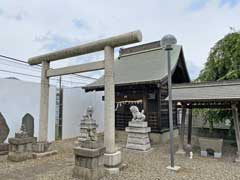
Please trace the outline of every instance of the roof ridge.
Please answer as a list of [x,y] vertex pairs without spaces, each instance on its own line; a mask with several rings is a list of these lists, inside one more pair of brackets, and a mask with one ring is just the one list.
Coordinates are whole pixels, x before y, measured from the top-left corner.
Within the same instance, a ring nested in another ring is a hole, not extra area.
[[175,89],[182,88],[190,88],[207,87],[223,86],[240,85],[240,79],[235,79],[237,80],[229,80],[217,81],[213,81],[197,82],[185,83],[173,84],[173,87],[171,87]]

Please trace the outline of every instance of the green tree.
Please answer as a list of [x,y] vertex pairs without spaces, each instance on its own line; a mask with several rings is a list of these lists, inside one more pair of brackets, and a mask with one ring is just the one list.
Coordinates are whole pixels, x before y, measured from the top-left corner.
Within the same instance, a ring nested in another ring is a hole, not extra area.
[[[229,80],[238,79],[240,78],[240,32],[233,31],[235,32],[233,32],[228,33],[225,37],[218,41],[215,45],[211,50],[208,58],[204,68],[200,73],[198,78],[195,80],[196,82],[213,81]],[[232,121],[232,115],[231,111],[224,111],[217,109],[207,109],[205,110],[197,111],[197,112],[202,114],[205,119],[205,120],[209,122],[211,129],[213,128],[213,124],[216,123],[221,122],[226,119],[231,119]]]
[[232,32],[228,34],[223,38],[224,39],[219,40],[211,50],[208,58],[204,68],[200,73],[199,78],[198,76],[197,81],[212,81],[229,80],[236,79],[240,78],[240,33],[238,32]]

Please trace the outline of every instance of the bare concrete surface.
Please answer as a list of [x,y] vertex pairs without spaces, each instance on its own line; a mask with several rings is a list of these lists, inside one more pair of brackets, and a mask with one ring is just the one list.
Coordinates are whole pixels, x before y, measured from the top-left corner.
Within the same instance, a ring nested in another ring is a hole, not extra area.
[[[102,179],[105,180],[187,180],[240,180],[240,163],[233,163],[235,156],[236,147],[229,145],[224,145],[223,158],[215,159],[212,157],[200,157],[200,149],[194,149],[194,155],[192,160],[182,155],[175,155],[176,165],[181,166],[181,169],[177,172],[173,172],[165,168],[170,164],[168,144],[164,145],[153,146],[153,150],[147,153],[138,152],[127,150],[126,148],[122,148],[122,155],[123,163],[127,164],[127,166],[124,170],[120,172],[119,176],[109,175]],[[22,162],[15,163],[6,160],[7,156],[0,156],[0,180],[77,180],[72,177],[72,171],[74,167],[73,148],[74,144],[74,140],[57,141],[51,145],[51,148],[58,150],[58,154],[50,157],[45,157],[41,159],[33,159]],[[118,144],[118,146],[124,146],[124,144]]]

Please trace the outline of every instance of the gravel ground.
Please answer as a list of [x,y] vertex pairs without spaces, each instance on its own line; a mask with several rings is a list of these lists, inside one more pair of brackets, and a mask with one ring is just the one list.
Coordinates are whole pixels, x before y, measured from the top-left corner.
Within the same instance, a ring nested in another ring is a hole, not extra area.
[[[224,145],[224,156],[222,159],[204,158],[199,156],[199,149],[194,150],[194,156],[192,160],[189,159],[180,155],[175,155],[176,165],[180,165],[182,167],[180,171],[176,172],[171,172],[165,168],[169,165],[168,144],[165,145],[153,146],[153,150],[147,153],[141,153],[127,150],[124,148],[122,149],[123,155],[123,162],[128,166],[122,171],[121,171],[119,176],[107,176],[102,180],[193,180],[240,180],[240,164],[233,163],[235,148],[229,145]],[[58,155],[57,155],[36,160],[29,160],[24,162],[16,163],[10,162],[6,160],[6,156],[0,156],[0,180],[75,180],[71,177],[74,164],[73,154],[72,153],[73,141],[67,141],[55,142],[51,147],[59,151]],[[122,146],[122,143],[117,145]]]

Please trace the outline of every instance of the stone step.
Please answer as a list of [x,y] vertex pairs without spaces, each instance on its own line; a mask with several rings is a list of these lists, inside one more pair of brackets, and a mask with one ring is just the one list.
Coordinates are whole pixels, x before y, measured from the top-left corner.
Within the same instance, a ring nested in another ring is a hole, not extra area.
[[127,143],[138,144],[144,144],[142,145],[146,144],[149,144],[150,142],[149,138],[139,138],[141,139],[137,138],[128,138],[127,141]]
[[128,138],[127,141],[127,143],[135,144],[146,145],[144,144],[149,144],[150,142],[149,138]]
[[151,148],[150,142],[149,144],[142,145],[138,144],[127,143],[126,148],[130,149],[137,150],[145,151]]
[[142,128],[138,127],[126,127],[126,132],[141,133],[147,133],[151,131],[151,128],[149,127],[142,127],[144,128],[140,127]]
[[148,127],[148,123],[145,121],[131,121],[128,123],[129,127]]
[[128,138],[149,138],[149,137],[148,133],[133,133],[129,132],[128,134]]

